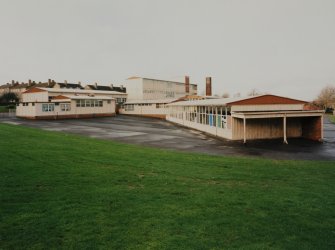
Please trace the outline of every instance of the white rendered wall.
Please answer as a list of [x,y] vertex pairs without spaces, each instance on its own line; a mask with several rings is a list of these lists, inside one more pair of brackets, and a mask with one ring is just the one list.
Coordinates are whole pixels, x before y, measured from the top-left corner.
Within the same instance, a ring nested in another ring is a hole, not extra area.
[[231,111],[280,111],[299,110],[303,110],[303,108],[304,104],[274,104],[272,105],[234,105],[231,107]]
[[153,105],[146,106],[142,106],[134,105],[134,110],[132,111],[127,110],[127,111],[123,108],[119,110],[119,113],[122,114],[142,115],[166,115],[168,112],[168,108],[156,108],[156,104],[151,104]]
[[123,84],[125,88],[126,86],[126,91],[128,95],[127,100],[142,100],[143,98],[143,83],[142,78],[139,78],[135,79],[127,79]]
[[46,91],[42,91],[44,92],[40,92],[26,93],[22,94],[22,102],[48,102],[48,92]]
[[[56,106],[56,104],[54,107],[54,111],[52,112],[44,112],[42,111],[42,107],[43,103],[35,103],[35,106],[32,106],[32,102],[31,104],[30,102],[28,106],[24,106],[21,104],[17,107],[16,111],[16,115],[20,117],[36,117],[53,116],[72,115],[95,114],[108,114],[115,113],[115,101],[113,100],[108,104],[107,100],[103,100],[103,107],[76,107],[76,101],[72,100],[70,104],[71,104],[71,110],[67,111],[62,111],[61,108],[60,104]],[[45,104],[54,104],[54,103],[49,102],[45,102]]]

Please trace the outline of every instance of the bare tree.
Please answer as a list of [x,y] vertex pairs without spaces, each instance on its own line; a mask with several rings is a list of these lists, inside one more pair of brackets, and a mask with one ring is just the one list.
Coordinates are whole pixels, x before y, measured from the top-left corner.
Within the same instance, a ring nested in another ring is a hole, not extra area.
[[315,101],[318,105],[324,107],[322,108],[327,109],[329,108],[334,109],[335,107],[335,86],[332,86],[330,85],[323,88]]
[[237,93],[235,93],[233,97],[240,97],[241,95],[239,92]]
[[248,96],[254,96],[261,95],[261,92],[260,92],[255,88],[253,89],[248,92]]
[[231,95],[227,92],[226,92],[222,94],[222,98],[229,98],[230,96]]

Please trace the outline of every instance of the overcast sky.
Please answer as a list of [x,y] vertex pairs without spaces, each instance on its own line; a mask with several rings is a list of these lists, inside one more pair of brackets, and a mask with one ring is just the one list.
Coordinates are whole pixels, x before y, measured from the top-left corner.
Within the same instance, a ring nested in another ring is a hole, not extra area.
[[184,75],[190,75],[191,81],[198,84],[199,94],[204,90],[206,76],[213,76],[213,93],[222,95],[225,91],[232,95],[238,92],[244,95],[255,87],[259,91],[309,100],[313,99],[325,85],[335,85],[335,0],[131,0],[0,0],[0,83],[6,83],[13,79],[26,82],[29,78],[36,81],[45,81],[50,78],[60,81],[107,84],[116,83],[122,84],[123,79],[134,75],[161,79],[182,80]]

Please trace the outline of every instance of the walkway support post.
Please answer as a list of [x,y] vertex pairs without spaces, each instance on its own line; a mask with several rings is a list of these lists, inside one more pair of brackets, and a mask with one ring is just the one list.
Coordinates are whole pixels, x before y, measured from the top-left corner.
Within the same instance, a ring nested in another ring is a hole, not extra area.
[[246,119],[244,116],[243,121],[243,127],[244,135],[243,133],[244,138],[243,141],[245,145],[246,141]]
[[283,130],[284,136],[283,134],[284,139],[283,142],[284,144],[288,144],[287,139],[287,126],[286,115],[284,115],[283,120]]

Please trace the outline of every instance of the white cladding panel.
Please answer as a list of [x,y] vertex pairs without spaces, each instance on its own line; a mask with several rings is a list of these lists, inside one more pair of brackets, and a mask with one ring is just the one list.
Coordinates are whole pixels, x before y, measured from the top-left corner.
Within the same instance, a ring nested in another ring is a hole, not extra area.
[[303,110],[303,108],[304,104],[274,104],[272,105],[234,105],[231,107],[231,111],[282,111],[299,110]]
[[[129,79],[125,81],[124,85],[127,90],[128,96],[127,100],[145,100],[173,98],[179,98],[184,96],[188,93],[185,92],[185,83],[181,82],[177,82],[161,80],[150,79],[144,78],[136,78],[134,79]],[[195,95],[197,92],[197,86],[193,84],[190,84],[190,95]]]
[[132,109],[127,109],[123,108],[119,109],[119,113],[122,114],[144,115],[166,115],[168,112],[168,108],[164,106],[166,105],[156,104],[151,104],[143,105],[134,104],[130,105],[127,105],[133,107]]
[[130,100],[137,99],[142,100],[143,98],[143,80],[142,78],[138,78],[136,79],[128,79],[122,84],[126,87],[126,91],[128,95],[127,99]]
[[48,102],[48,92],[46,91],[42,92],[38,92],[28,93],[23,93],[22,96],[22,102]]
[[[16,110],[16,115],[22,117],[32,117],[39,116],[37,117],[50,116],[72,115],[93,114],[106,114],[115,113],[115,100],[103,100],[103,107],[77,107],[75,99],[70,102],[61,102],[57,105],[54,103],[47,103],[49,102],[41,103],[35,103],[34,106],[32,102],[25,106],[21,103]],[[54,109],[53,111],[43,111],[43,104],[53,105]],[[70,104],[70,109],[66,111],[61,109],[62,104]]]

